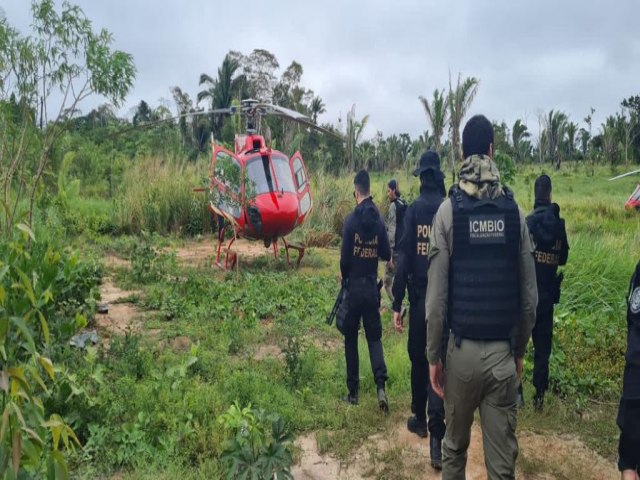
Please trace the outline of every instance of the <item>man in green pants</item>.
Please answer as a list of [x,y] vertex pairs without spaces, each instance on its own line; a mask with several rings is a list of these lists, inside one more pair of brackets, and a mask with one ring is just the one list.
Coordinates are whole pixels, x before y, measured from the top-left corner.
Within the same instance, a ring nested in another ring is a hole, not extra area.
[[[524,215],[519,210],[510,190],[501,186],[499,173],[493,159],[493,130],[491,122],[485,116],[477,115],[470,119],[463,130],[462,145],[464,160],[460,169],[458,185],[451,190],[450,197],[442,203],[435,216],[432,234],[426,305],[427,337],[427,356],[430,367],[430,380],[434,390],[445,402],[446,432],[443,443],[443,480],[464,479],[471,430],[475,409],[480,410],[486,466],[489,479],[514,479],[518,446],[515,433],[517,390],[526,348],[535,320],[537,293],[533,248]],[[446,357],[446,373],[441,358],[441,341],[446,324],[451,331]]]

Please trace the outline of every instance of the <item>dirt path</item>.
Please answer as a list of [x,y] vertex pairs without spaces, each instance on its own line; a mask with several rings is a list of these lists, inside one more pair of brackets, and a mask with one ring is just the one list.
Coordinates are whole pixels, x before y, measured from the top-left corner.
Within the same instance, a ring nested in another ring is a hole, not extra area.
[[[355,480],[380,477],[429,480],[441,478],[441,474],[432,469],[429,463],[429,448],[427,439],[421,439],[407,431],[403,421],[392,429],[391,434],[380,434],[370,437],[346,464],[328,455],[319,455],[315,434],[310,434],[299,438],[295,444],[303,451],[300,461],[292,471],[295,480]],[[592,451],[578,440],[571,436],[541,435],[528,432],[519,432],[520,458],[517,478],[527,480],[571,479],[611,480],[620,478],[615,465]],[[468,458],[466,480],[486,480],[481,430],[474,424]],[[392,459],[388,464],[383,459]]]
[[124,334],[128,332],[139,332],[142,325],[142,318],[143,314],[134,304],[126,302],[122,302],[122,300],[134,295],[141,295],[141,291],[131,291],[123,290],[115,286],[110,278],[106,277],[100,287],[101,299],[101,303],[108,305],[108,313],[104,314],[96,314],[96,325],[107,337],[113,334]]
[[[176,248],[176,258],[182,263],[190,265],[200,265],[203,263],[212,263],[215,259],[218,245],[216,240],[210,237],[200,241],[187,241],[185,245],[180,247]],[[243,239],[238,239],[233,243],[232,250],[238,254],[239,260],[241,262],[264,255],[273,255],[273,250],[265,248],[261,242],[257,241],[250,241]]]

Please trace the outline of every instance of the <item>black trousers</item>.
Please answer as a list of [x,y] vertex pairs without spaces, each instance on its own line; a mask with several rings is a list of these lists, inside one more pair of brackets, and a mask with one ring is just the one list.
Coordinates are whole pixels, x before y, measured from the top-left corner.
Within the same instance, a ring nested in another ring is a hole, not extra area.
[[375,382],[378,387],[384,387],[388,376],[381,339],[382,333],[382,327],[379,310],[380,300],[380,293],[377,287],[375,278],[358,278],[349,280],[348,309],[344,322],[343,331],[345,339],[345,354],[347,374],[347,386],[351,394],[357,393],[359,386],[358,332],[360,327],[360,321],[362,320],[368,345],[370,361]]
[[425,421],[428,417],[428,430],[432,436],[441,440],[445,433],[445,425],[444,420],[445,416],[443,400],[435,394],[430,383],[429,372],[429,367],[425,353],[427,332],[425,318],[425,294],[417,295],[410,295],[410,307],[408,341],[408,352],[411,363],[412,410],[418,419]]
[[553,306],[543,305],[542,308],[538,308],[536,314],[536,322],[532,332],[532,336],[534,348],[533,384],[537,393],[543,393],[548,389],[549,373],[549,360],[552,348],[553,326]]
[[640,399],[629,400],[625,398],[621,399],[617,419],[617,423],[621,431],[619,442],[619,454],[618,467],[620,471],[627,470],[634,470],[640,474]]

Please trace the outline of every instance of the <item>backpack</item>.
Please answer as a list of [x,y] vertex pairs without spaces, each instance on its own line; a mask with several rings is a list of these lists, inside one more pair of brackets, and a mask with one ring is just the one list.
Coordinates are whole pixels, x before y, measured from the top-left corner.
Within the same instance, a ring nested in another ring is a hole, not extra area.
[[395,240],[395,244],[398,245],[403,233],[404,223],[404,219],[408,206],[404,201],[399,198],[395,199],[396,211],[396,223]]

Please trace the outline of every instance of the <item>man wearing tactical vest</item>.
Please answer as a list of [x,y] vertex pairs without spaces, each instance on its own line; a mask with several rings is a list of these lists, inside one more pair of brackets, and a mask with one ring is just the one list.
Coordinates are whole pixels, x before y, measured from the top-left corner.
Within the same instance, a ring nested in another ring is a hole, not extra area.
[[[559,216],[560,208],[556,203],[552,203],[552,186],[550,177],[543,175],[535,180],[534,189],[535,200],[534,209],[526,219],[528,227],[535,244],[534,258],[535,262],[537,285],[539,298],[536,313],[536,321],[532,334],[534,353],[533,383],[536,391],[534,397],[534,407],[538,412],[543,409],[545,391],[548,389],[549,362],[552,346],[553,318],[554,304],[559,303],[560,293],[560,286],[563,276],[557,274],[558,266],[566,265],[569,249],[564,220]],[[520,391],[519,402],[524,403]]]
[[404,233],[397,248],[398,260],[393,288],[393,313],[394,327],[398,332],[402,332],[403,322],[401,311],[406,288],[408,290],[410,307],[408,341],[408,352],[411,363],[412,415],[407,422],[407,429],[423,438],[427,438],[427,429],[430,434],[430,454],[432,468],[441,469],[442,465],[441,444],[445,431],[443,402],[430,387],[426,349],[425,299],[427,288],[427,277],[429,246],[429,236],[434,215],[445,197],[444,175],[440,168],[440,160],[436,152],[428,151],[422,155],[418,168],[413,173],[420,178],[420,196],[408,207],[404,221]]
[[337,327],[345,337],[345,351],[348,393],[344,400],[349,404],[358,404],[359,376],[358,335],[361,318],[363,324],[368,345],[370,361],[377,389],[378,404],[381,410],[388,414],[389,406],[385,390],[387,372],[381,339],[382,327],[379,310],[380,304],[380,287],[377,281],[378,258],[388,261],[392,256],[383,220],[370,195],[370,180],[367,171],[361,170],[356,175],[354,181],[354,195],[357,205],[354,211],[345,218],[343,228],[340,267],[343,281],[346,289],[336,320]]
[[[518,448],[515,432],[517,391],[526,348],[535,320],[537,297],[533,248],[524,216],[519,210],[510,190],[501,186],[499,172],[493,160],[493,126],[483,115],[476,115],[467,122],[462,134],[463,161],[459,173],[459,182],[439,208],[434,219],[430,249],[426,306],[427,336],[427,353],[432,388],[445,402],[446,432],[443,442],[443,480],[464,479],[471,428],[476,408],[480,410],[486,468],[490,479],[515,479],[515,464]],[[447,320],[452,332],[447,348],[445,372],[441,352],[441,344]]]
[[394,302],[392,287],[397,266],[398,256],[397,248],[403,233],[404,217],[407,208],[407,204],[401,199],[401,194],[396,179],[391,179],[387,185],[387,196],[390,202],[388,213],[385,222],[386,229],[392,253],[392,258],[385,266],[384,287],[390,301]]
[[626,361],[623,378],[623,390],[618,412],[617,423],[621,431],[619,442],[619,456],[618,465],[622,480],[638,480],[640,472],[640,262],[638,262],[630,283],[628,296],[627,321],[627,344]]

